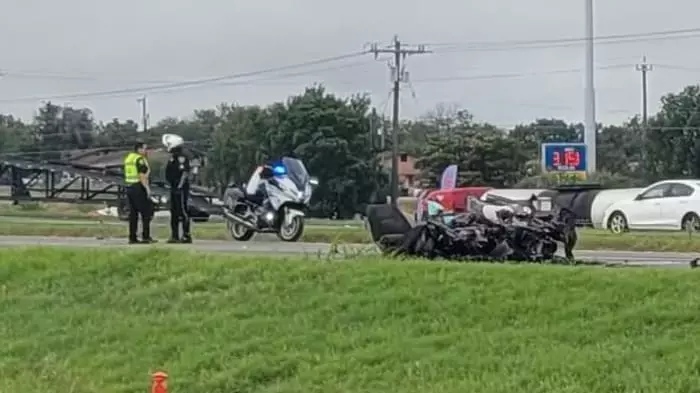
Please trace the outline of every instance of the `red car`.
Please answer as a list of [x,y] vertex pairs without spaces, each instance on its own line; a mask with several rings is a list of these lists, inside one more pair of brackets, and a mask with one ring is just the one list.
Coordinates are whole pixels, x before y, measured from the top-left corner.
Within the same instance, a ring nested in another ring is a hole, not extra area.
[[[423,221],[427,216],[428,211],[427,204],[428,201],[433,201],[442,205],[446,211],[457,213],[467,212],[467,200],[469,196],[479,198],[492,188],[489,187],[465,187],[443,190],[434,190],[424,191],[423,196],[419,198],[417,203],[421,204],[422,209],[416,209],[416,221]],[[421,217],[417,217],[418,211],[422,211]]]

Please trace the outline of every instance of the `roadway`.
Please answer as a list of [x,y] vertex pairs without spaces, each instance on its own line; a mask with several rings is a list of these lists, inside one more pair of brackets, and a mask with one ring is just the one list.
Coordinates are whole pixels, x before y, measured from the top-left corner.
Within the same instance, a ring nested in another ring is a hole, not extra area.
[[[124,239],[107,238],[109,239],[25,236],[5,236],[0,238],[0,247],[47,246],[89,248],[108,248],[160,247],[176,249],[181,248],[197,251],[217,253],[240,253],[263,254],[281,256],[296,255],[300,256],[304,255],[313,256],[329,252],[332,245],[321,243],[288,243],[277,241],[252,241],[246,242],[199,240],[190,245],[170,245],[162,243],[151,246],[128,246]],[[693,253],[656,252],[611,251],[576,250],[576,258],[585,261],[604,261],[610,263],[637,266],[672,267],[688,267],[689,262],[700,255]],[[347,252],[351,254],[359,252],[372,254],[376,253],[376,249],[371,245],[363,244],[344,244],[337,247],[341,254]]]
[[[117,220],[116,218],[106,216],[102,219],[98,218],[88,219],[82,219],[72,218],[68,219],[36,217],[4,216],[0,215],[0,222],[4,222],[12,224],[24,224],[31,223],[49,225],[84,225],[88,226],[95,225],[117,225],[125,227],[126,222]],[[318,228],[336,229],[341,228],[361,228],[363,224],[362,221],[340,221],[336,224],[332,225],[326,224],[328,220],[320,220],[308,219],[306,225]],[[157,217],[152,221],[152,226],[169,226],[169,217]],[[224,221],[223,218],[213,216],[207,223],[195,223],[192,225],[210,224],[219,224],[223,226]]]

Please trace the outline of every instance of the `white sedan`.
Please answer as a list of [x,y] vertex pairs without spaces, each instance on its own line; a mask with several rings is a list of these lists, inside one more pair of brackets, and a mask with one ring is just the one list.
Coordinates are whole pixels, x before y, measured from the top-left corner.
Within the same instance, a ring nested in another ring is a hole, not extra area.
[[606,209],[603,222],[612,233],[620,233],[630,230],[695,230],[700,229],[700,180],[665,180],[653,184],[646,188],[634,198],[627,199],[616,202]]

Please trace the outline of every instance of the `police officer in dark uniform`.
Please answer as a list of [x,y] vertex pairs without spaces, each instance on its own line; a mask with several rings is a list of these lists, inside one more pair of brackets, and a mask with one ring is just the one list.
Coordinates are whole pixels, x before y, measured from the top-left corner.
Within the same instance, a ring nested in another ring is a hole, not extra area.
[[[191,243],[192,241],[190,230],[190,218],[188,214],[188,202],[190,194],[190,181],[189,177],[191,168],[189,159],[184,153],[182,147],[178,145],[170,148],[171,157],[166,167],[166,179],[170,186],[170,204],[171,226],[171,238],[167,241],[170,243]],[[181,222],[183,235],[181,238],[179,230]]]
[[[135,144],[133,151],[126,156],[124,162],[124,180],[126,184],[126,194],[129,207],[129,243],[153,243],[156,241],[151,238],[150,229],[150,225],[153,215],[153,204],[150,198],[151,192],[149,183],[150,167],[146,155],[146,144],[140,142]],[[139,215],[141,216],[142,226],[142,239],[139,241],[137,237],[138,221]]]

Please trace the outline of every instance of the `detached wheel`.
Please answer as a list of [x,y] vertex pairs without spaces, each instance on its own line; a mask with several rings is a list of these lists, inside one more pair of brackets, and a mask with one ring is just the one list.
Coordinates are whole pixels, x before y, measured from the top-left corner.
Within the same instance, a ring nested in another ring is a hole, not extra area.
[[608,227],[611,232],[617,234],[621,234],[629,230],[627,221],[625,215],[621,212],[615,210],[609,218],[608,223]]
[[700,231],[700,218],[697,214],[693,213],[688,213],[683,217],[681,225],[683,230],[689,232],[695,232]]
[[302,235],[304,230],[304,217],[300,216],[295,216],[290,224],[282,223],[278,232],[277,233],[278,238],[286,242],[294,242],[298,240]]

